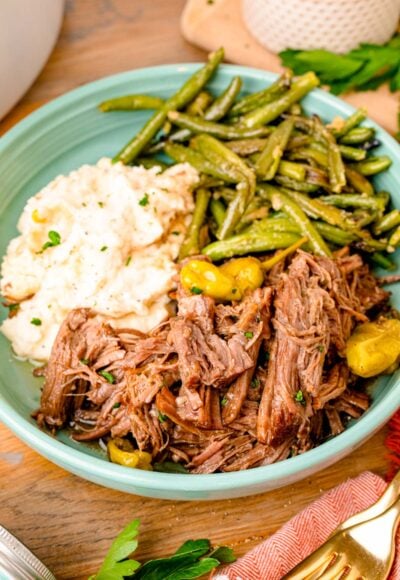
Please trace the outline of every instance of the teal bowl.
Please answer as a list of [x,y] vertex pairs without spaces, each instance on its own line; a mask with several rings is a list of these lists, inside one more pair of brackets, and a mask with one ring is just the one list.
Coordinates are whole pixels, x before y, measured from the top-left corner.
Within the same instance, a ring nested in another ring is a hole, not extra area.
[[[307,477],[341,459],[362,444],[384,424],[400,405],[400,373],[379,379],[371,390],[373,402],[369,410],[358,420],[350,424],[344,433],[299,456],[271,465],[240,472],[203,475],[168,474],[131,469],[109,463],[105,455],[98,447],[75,443],[64,431],[53,437],[39,429],[30,414],[39,405],[40,379],[33,378],[31,366],[14,358],[8,341],[0,336],[0,420],[30,447],[66,470],[98,484],[130,493],[151,497],[178,500],[225,499],[255,494],[290,484]],[[67,173],[85,163],[95,163],[101,156],[113,156],[132,136],[149,116],[148,112],[100,114],[95,107],[101,100],[127,93],[145,93],[166,97],[173,93],[200,65],[183,64],[148,68],[124,73],[103,79],[77,89],[48,104],[21,122],[0,140],[0,255],[4,254],[9,240],[16,235],[17,219],[26,201],[57,175]],[[391,168],[376,179],[377,187],[392,192],[394,205],[400,208],[400,147],[389,135],[369,120],[381,142],[379,153],[389,155],[393,161]],[[271,83],[277,76],[260,70],[236,66],[223,65],[211,83],[211,89],[221,91],[235,74],[243,77],[245,91],[256,91]],[[316,114],[327,121],[338,115],[347,116],[354,110],[351,106],[321,90],[314,90],[304,101],[306,112]],[[400,287],[392,286],[393,304],[400,309]]]

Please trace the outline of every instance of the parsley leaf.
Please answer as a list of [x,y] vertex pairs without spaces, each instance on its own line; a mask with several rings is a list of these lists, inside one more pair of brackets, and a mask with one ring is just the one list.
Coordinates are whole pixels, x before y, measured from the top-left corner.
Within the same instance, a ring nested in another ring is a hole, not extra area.
[[346,78],[352,75],[362,67],[362,62],[343,55],[338,55],[325,50],[313,50],[307,51],[293,50],[289,49],[284,51],[279,54],[285,66],[293,69],[296,74],[303,74],[311,69],[319,76],[322,83],[329,84],[330,82]]
[[60,245],[61,241],[61,237],[59,233],[57,231],[51,230],[48,233],[48,235],[49,241],[43,244],[42,248],[40,253],[46,250],[47,248],[52,247],[59,245]]
[[252,331],[246,331],[245,333],[244,331],[244,336],[248,339],[249,339],[253,338],[254,334]]
[[134,578],[144,580],[187,580],[201,576],[209,572],[220,564],[218,559],[207,557],[200,559],[210,551],[210,541],[201,539],[199,540],[190,540],[186,542],[169,558],[162,558],[146,562],[136,573]]
[[140,206],[147,206],[149,203],[149,196],[146,192],[143,197],[138,202]]
[[188,472],[187,470],[182,464],[173,462],[174,461],[163,461],[165,462],[155,463],[153,465],[154,470],[158,472],[173,473],[180,473],[187,474]]
[[32,318],[30,322],[33,325],[37,326],[41,326],[42,324],[42,320],[38,318]]
[[135,551],[138,545],[137,539],[135,539],[138,535],[140,520],[136,519],[130,522],[116,538],[111,545],[108,552],[98,573],[91,578],[94,580],[123,580],[123,578],[132,574],[140,567],[140,563],[134,560],[127,559],[129,555]]
[[298,390],[295,395],[294,397],[295,401],[301,403],[299,404],[305,405],[305,401],[306,402],[302,391],[300,390]]
[[203,293],[203,290],[200,288],[196,286],[194,286],[190,288],[190,292],[193,294],[199,295]]
[[158,412],[158,419],[160,423],[164,423],[167,419],[166,415],[165,415],[160,412]]
[[338,94],[351,90],[370,90],[375,89],[385,82],[390,81],[390,88],[393,92],[399,88],[400,76],[400,35],[397,35],[384,45],[369,44],[365,43],[344,55],[340,55],[324,50],[317,50],[303,51],[290,49],[281,52],[280,56],[284,65],[290,68],[297,74],[302,74],[309,70],[315,71],[323,84],[329,85],[332,92]]
[[99,371],[98,375],[99,374],[109,382],[109,383],[114,384],[116,380],[113,374],[106,371]]

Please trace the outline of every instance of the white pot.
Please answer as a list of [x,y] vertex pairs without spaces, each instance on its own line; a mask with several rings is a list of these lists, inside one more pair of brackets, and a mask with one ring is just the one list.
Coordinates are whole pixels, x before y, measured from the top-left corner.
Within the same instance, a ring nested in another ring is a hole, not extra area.
[[16,104],[30,86],[44,65],[57,39],[62,20],[64,0],[0,0],[0,119]]
[[289,48],[306,50],[321,48],[340,53],[346,52],[356,47],[363,42],[382,44],[389,40],[396,30],[400,15],[400,0],[242,0],[244,20],[249,30],[258,41],[269,50],[276,52]]

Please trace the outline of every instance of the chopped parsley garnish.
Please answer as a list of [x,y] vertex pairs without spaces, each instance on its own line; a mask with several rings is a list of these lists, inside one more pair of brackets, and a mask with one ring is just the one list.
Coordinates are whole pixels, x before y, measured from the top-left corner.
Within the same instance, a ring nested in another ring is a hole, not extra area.
[[166,421],[167,417],[163,413],[159,412],[158,415],[158,419],[160,423],[164,423]]
[[140,206],[147,206],[149,203],[149,196],[146,192],[143,197],[138,202]]
[[222,407],[226,406],[226,405],[228,401],[227,397],[223,397],[223,399],[221,401],[221,405]]
[[237,292],[237,288],[233,288],[232,290],[232,294],[236,294]]
[[100,250],[102,252],[106,251],[108,248],[108,246],[102,246]]
[[133,257],[129,256],[126,261],[125,264],[125,266],[129,266],[130,263],[132,258]]
[[244,336],[248,339],[249,339],[253,338],[254,334],[252,331],[246,331],[245,333],[244,331]]
[[200,288],[196,286],[192,286],[190,290],[192,294],[194,294],[199,295],[203,293],[203,290]]
[[254,378],[251,382],[251,387],[253,388],[257,388],[260,384],[260,380],[258,378]]
[[104,207],[104,203],[100,201],[98,203],[99,207],[103,208]]
[[172,234],[176,236],[180,235],[182,233],[178,231],[172,231]]
[[302,391],[300,390],[298,390],[295,395],[294,398],[296,402],[300,402],[299,403],[304,405],[305,403],[305,399]]
[[323,345],[318,345],[317,348],[318,351],[322,353],[322,351],[323,353],[325,349]]
[[61,241],[61,237],[60,235],[57,231],[51,230],[48,232],[48,236],[49,240],[42,246],[41,252],[45,251],[47,248],[52,247],[59,245],[60,245]]
[[18,303],[16,304],[8,304],[7,306],[9,310],[10,313],[14,313],[18,311],[20,307],[20,304]]
[[85,358],[81,358],[79,362],[84,365],[88,365],[90,361],[88,360],[90,359]]
[[35,318],[35,317],[31,319],[30,323],[33,325],[37,326],[41,326],[42,324],[42,320],[39,318]]
[[113,374],[109,372],[105,371],[99,371],[99,374],[109,382],[109,383],[114,384],[116,380]]
[[118,409],[121,405],[121,403],[120,402],[116,402],[113,406],[113,409]]

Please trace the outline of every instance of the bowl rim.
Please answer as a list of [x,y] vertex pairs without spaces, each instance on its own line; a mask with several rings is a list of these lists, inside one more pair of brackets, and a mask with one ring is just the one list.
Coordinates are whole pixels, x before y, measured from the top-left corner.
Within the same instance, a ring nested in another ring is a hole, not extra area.
[[[110,487],[118,486],[127,489],[145,488],[150,492],[169,492],[172,488],[176,491],[204,494],[221,491],[233,491],[283,480],[289,484],[300,472],[310,470],[320,463],[322,468],[343,457],[365,441],[377,431],[395,412],[400,406],[400,376],[395,378],[390,392],[384,396],[358,420],[342,433],[303,454],[272,464],[236,472],[207,474],[175,474],[128,469],[96,457],[83,453],[78,449],[70,447],[38,428],[33,422],[16,411],[0,392],[0,420],[26,444],[52,461],[77,473],[88,473]],[[142,78],[171,73],[193,73],[202,63],[178,63],[134,69],[105,77],[77,88],[62,95],[33,112],[8,131],[0,140],[0,153],[16,139],[45,118],[76,99],[94,94],[101,88],[111,88],[126,80],[134,80],[137,75]],[[239,75],[245,78],[272,82],[279,75],[265,70],[237,65],[221,64],[220,70],[227,71],[230,76]],[[314,97],[329,109],[335,105],[335,114],[350,115],[356,108],[322,89],[314,89],[306,99]],[[400,146],[384,129],[368,118],[366,122],[377,130],[380,140],[390,149],[400,168]]]

